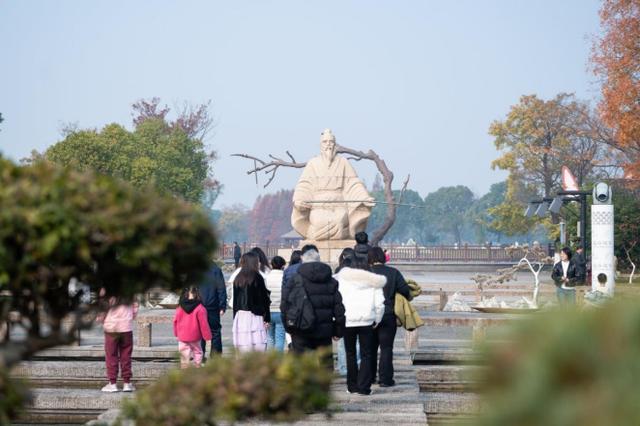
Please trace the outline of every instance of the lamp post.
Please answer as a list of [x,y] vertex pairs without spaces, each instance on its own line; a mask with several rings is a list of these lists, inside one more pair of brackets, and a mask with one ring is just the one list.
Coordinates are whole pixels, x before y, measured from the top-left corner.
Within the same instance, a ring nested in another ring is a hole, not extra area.
[[[580,246],[586,248],[587,241],[586,228],[587,206],[587,196],[591,192],[585,191],[568,190],[570,191],[560,191],[556,194],[561,197],[562,197],[564,202],[578,201],[580,204],[580,221],[578,230],[580,241]],[[567,197],[571,196],[571,198]]]

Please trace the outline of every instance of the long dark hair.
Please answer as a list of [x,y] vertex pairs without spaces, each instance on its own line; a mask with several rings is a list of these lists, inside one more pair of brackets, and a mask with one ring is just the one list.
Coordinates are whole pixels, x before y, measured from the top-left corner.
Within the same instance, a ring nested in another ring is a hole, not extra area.
[[250,250],[258,256],[260,265],[259,268],[260,271],[265,272],[268,267],[269,267],[269,263],[268,259],[266,255],[262,249],[258,247],[255,247]]
[[338,266],[335,271],[336,274],[345,267],[350,267],[355,259],[355,251],[351,248],[345,248],[341,253],[338,259]]
[[370,268],[367,259],[362,257],[358,256],[356,251],[348,248],[343,251],[341,255],[342,261],[338,268],[337,267],[336,273],[340,272],[344,268],[360,269],[363,270],[370,271]]
[[234,281],[233,285],[239,287],[244,287],[250,285],[255,281],[256,277],[260,272],[260,265],[259,256],[255,252],[251,251],[242,255],[240,262],[240,271],[236,277]]
[[385,253],[382,248],[378,247],[373,247],[369,249],[368,254],[368,261],[370,265],[377,264],[375,263],[384,264],[386,263],[386,258]]
[[300,250],[294,250],[291,255],[289,263],[289,266],[301,263],[301,259],[302,251]]

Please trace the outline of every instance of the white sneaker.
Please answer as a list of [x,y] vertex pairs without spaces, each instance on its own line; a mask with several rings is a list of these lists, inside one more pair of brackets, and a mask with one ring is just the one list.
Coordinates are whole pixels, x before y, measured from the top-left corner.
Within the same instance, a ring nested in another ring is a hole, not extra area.
[[104,386],[101,390],[103,392],[113,393],[114,392],[118,392],[119,390],[117,386],[117,384],[113,384],[109,383],[108,384]]
[[122,391],[125,392],[132,392],[136,390],[135,386],[131,383],[124,383]]

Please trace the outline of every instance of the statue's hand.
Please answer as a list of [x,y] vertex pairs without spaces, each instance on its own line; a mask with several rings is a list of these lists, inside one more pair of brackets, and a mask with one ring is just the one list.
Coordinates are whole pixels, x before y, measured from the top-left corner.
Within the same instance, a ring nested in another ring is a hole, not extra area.
[[371,197],[364,203],[364,206],[371,208],[375,207],[375,199]]
[[311,209],[311,205],[308,203],[307,202],[298,200],[294,202],[294,205],[297,209],[302,210],[309,210]]

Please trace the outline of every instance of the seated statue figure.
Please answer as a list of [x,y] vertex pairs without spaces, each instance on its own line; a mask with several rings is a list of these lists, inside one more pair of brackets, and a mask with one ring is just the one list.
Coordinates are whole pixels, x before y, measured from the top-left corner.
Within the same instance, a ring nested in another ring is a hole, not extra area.
[[318,241],[331,240],[352,240],[357,232],[365,230],[374,203],[366,188],[347,159],[336,154],[336,138],[328,128],[321,134],[321,148],[320,155],[308,161],[294,191],[293,200],[292,226],[300,234],[308,240]]

